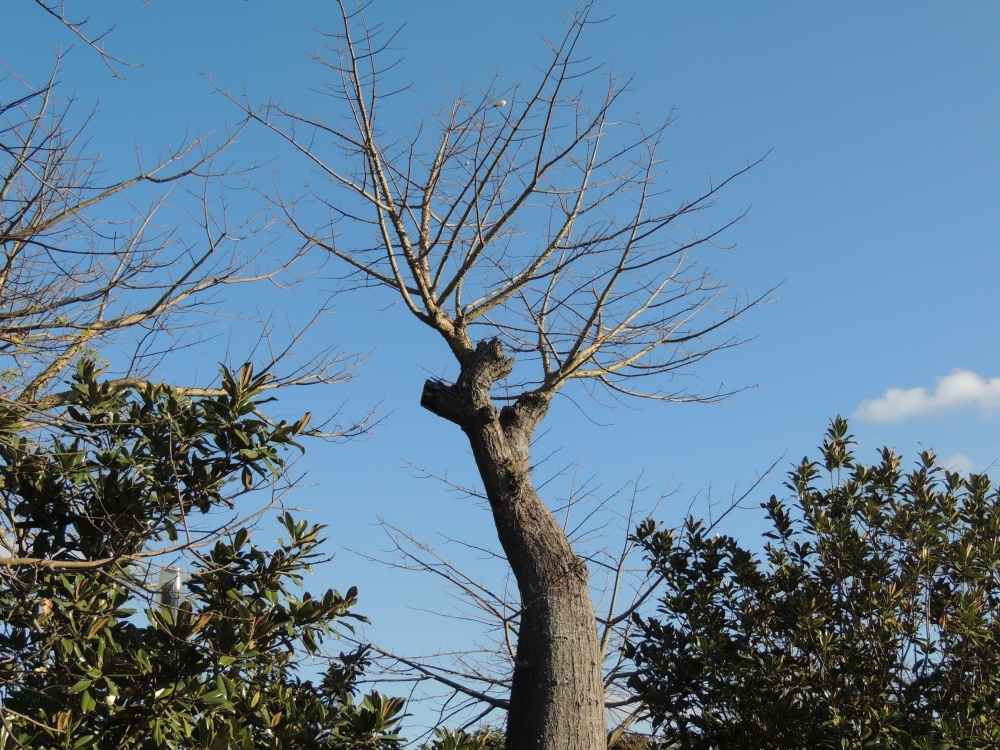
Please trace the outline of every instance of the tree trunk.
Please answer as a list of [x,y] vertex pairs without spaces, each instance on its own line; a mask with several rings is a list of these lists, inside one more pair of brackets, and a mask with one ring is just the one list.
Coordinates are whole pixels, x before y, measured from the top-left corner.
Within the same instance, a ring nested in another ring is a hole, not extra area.
[[530,478],[529,444],[535,429],[547,411],[550,397],[529,392],[512,404],[498,410],[489,395],[491,385],[509,375],[513,366],[497,339],[482,342],[462,361],[459,379],[453,386],[432,380],[425,383],[421,404],[432,412],[459,425],[468,436],[496,523],[498,535],[519,587],[522,609],[506,734],[506,750],[606,750],[606,726],[603,707],[602,664],[586,563],[575,555],[559,523],[535,491]]

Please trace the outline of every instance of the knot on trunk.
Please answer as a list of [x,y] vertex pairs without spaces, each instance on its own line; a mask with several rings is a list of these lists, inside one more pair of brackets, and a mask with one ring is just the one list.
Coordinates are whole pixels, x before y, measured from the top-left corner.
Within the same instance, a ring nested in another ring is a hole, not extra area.
[[547,413],[551,398],[548,394],[540,393],[536,391],[528,391],[521,394],[514,403],[503,407],[501,414],[501,420],[506,428],[527,430],[531,432],[544,417]]
[[507,378],[513,370],[514,364],[513,358],[507,357],[503,350],[502,342],[497,337],[480,341],[474,350],[461,361],[461,370],[456,386],[468,389],[472,392],[485,391],[485,395],[488,399],[488,392],[493,383]]
[[498,420],[501,411],[491,403],[481,406],[476,406],[465,391],[457,385],[450,385],[441,381],[432,379],[425,382],[420,401],[421,406],[436,415],[463,426],[474,424],[485,424]]
[[478,342],[475,349],[462,360],[460,376],[455,384],[449,384],[433,379],[425,381],[420,405],[437,415],[462,426],[495,422],[501,414],[489,396],[492,384],[508,377],[513,370],[514,360],[505,355],[502,344],[498,337]]

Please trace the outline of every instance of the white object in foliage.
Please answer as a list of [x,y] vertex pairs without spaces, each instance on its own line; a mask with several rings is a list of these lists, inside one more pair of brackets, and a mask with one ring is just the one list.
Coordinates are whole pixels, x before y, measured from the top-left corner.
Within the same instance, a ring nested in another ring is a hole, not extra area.
[[495,106],[498,108],[502,108],[503,107],[507,104],[507,100],[503,99],[500,99],[495,102]]
[[172,567],[166,567],[161,570],[159,580],[157,595],[160,605],[165,608],[177,608],[180,604],[182,600],[183,588],[183,575],[180,568]]

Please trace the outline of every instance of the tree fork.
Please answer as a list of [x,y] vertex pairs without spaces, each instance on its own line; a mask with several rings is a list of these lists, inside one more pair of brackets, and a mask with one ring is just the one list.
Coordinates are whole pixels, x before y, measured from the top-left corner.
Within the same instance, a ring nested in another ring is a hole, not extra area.
[[531,436],[548,409],[549,396],[535,392],[524,393],[515,403],[498,410],[489,395],[492,384],[510,375],[514,361],[506,356],[497,338],[481,341],[462,362],[460,376],[454,385],[431,379],[425,383],[420,405],[437,415],[459,425],[468,436],[493,514],[499,539],[518,584],[522,608],[508,718],[506,746],[509,750],[604,750],[606,741],[600,650],[586,564],[575,554],[562,528],[531,483],[529,448]]

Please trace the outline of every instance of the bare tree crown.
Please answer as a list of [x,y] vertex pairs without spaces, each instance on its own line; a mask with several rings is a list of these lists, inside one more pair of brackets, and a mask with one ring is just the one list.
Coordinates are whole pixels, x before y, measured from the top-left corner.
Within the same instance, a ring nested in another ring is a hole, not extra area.
[[[263,282],[287,288],[302,278],[291,268],[305,257],[306,248],[278,249],[273,216],[264,206],[233,208],[232,183],[245,181],[245,170],[217,167],[217,156],[232,144],[241,129],[187,140],[161,160],[146,166],[140,156],[134,172],[115,179],[102,172],[98,159],[86,156],[85,140],[91,113],[81,114],[56,81],[59,59],[47,83],[38,87],[10,75],[0,87],[0,399],[42,409],[63,404],[65,393],[54,390],[80,357],[116,356],[114,369],[120,385],[134,385],[150,377],[167,353],[196,344],[205,336],[196,329],[235,286]],[[261,372],[274,377],[263,387],[339,382],[349,376],[354,361],[327,347],[289,367],[290,354],[301,339],[302,329],[285,335],[275,331],[266,311],[257,310],[247,322],[258,338],[253,356],[263,359]],[[190,396],[218,392],[189,385],[181,389]],[[224,313],[231,322],[244,316],[231,306]],[[317,316],[328,310],[325,300],[317,301]]]
[[[334,74],[326,92],[344,105],[347,116],[332,123],[298,113],[276,102],[254,109],[247,100],[233,100],[311,160],[318,173],[347,199],[333,201],[322,187],[312,187],[312,196],[330,209],[330,223],[320,230],[304,225],[294,200],[281,204],[287,221],[314,246],[325,250],[348,266],[354,279],[393,290],[416,318],[438,331],[460,362],[470,355],[476,338],[496,338],[523,363],[534,362],[532,373],[519,368],[508,390],[511,401],[528,392],[549,398],[571,379],[602,386],[615,394],[674,400],[716,400],[724,394],[694,395],[659,383],[643,387],[637,379],[673,373],[736,341],[721,329],[745,310],[769,299],[770,293],[743,299],[726,294],[727,286],[694,261],[693,250],[716,244],[720,234],[742,218],[743,213],[702,234],[688,225],[713,204],[718,189],[753,167],[753,163],[690,199],[677,201],[660,185],[664,172],[658,152],[669,121],[653,129],[615,118],[628,82],[592,66],[578,51],[581,35],[592,22],[589,2],[570,18],[563,40],[550,44],[551,60],[534,87],[503,87],[499,78],[480,91],[451,94],[450,104],[407,138],[392,141],[379,126],[379,109],[392,91],[385,91],[377,62],[390,51],[393,36],[366,22],[363,8],[351,11],[341,2],[344,32],[330,36],[336,43],[314,57]],[[336,238],[338,220],[361,222],[371,228],[372,242],[365,247],[344,247]],[[585,85],[601,79],[600,95],[592,96]],[[327,153],[320,144],[333,142],[335,149]]]

